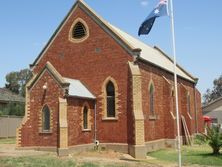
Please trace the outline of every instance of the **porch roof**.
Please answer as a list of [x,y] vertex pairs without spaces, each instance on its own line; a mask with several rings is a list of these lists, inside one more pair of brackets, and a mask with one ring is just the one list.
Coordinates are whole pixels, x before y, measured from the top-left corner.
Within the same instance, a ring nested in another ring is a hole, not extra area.
[[79,80],[67,78],[63,78],[66,82],[70,84],[69,87],[68,91],[69,89],[68,95],[74,97],[86,98],[90,99],[94,99],[96,98],[83,83]]

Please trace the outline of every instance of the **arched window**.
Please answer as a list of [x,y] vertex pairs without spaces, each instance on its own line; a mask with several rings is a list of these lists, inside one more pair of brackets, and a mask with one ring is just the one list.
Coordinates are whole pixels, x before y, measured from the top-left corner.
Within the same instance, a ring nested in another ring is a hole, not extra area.
[[50,129],[50,111],[48,106],[46,104],[43,108],[42,113],[42,125],[43,131],[49,131]]
[[86,106],[84,106],[83,113],[83,127],[84,129],[88,129],[88,107]]
[[72,32],[72,36],[74,39],[78,39],[77,40],[85,37],[87,33],[85,26],[80,22],[77,22],[74,27]]
[[107,100],[107,117],[115,117],[115,89],[114,84],[110,81],[109,81],[106,86],[106,92],[107,98],[106,96]]
[[187,96],[187,111],[191,116],[191,112],[190,99],[190,95],[188,91]]
[[81,18],[77,18],[72,24],[70,29],[69,32],[69,41],[75,43],[79,43],[85,41],[89,36],[89,28],[86,22]]
[[152,84],[150,84],[149,93],[149,97],[150,109],[150,113],[153,114],[154,114],[154,85]]

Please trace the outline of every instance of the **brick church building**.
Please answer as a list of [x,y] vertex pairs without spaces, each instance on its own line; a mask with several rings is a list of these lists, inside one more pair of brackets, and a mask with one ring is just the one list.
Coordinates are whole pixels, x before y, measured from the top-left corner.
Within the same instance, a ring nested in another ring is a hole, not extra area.
[[[17,130],[17,148],[24,149],[32,149],[53,151],[57,151],[59,155],[63,155],[73,152],[93,148],[95,141],[99,142],[100,146],[122,152],[128,153],[137,158],[144,158],[147,152],[162,148],[169,146],[175,146],[176,130],[176,121],[175,102],[173,80],[173,61],[162,50],[157,47],[151,47],[133,37],[107,22],[98,15],[86,4],[82,0],[78,0],[74,5],[57,29],[31,67],[34,76],[29,82],[26,87],[26,113],[22,123]],[[178,77],[179,111],[185,118],[188,130],[191,135],[201,131],[203,127],[200,94],[196,88],[197,79],[187,72],[178,64],[177,69]],[[184,136],[183,127],[181,122],[181,134]]]

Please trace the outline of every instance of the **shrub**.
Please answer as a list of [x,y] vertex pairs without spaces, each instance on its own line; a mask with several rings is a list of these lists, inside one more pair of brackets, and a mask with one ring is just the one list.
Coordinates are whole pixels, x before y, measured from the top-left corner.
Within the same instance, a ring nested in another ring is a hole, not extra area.
[[194,139],[194,144],[201,145],[208,143],[207,142],[206,138],[204,138],[206,137],[201,134],[197,134]]
[[208,142],[209,146],[211,147],[213,151],[213,155],[217,155],[221,153],[219,152],[222,146],[222,134],[220,130],[220,127],[222,126],[218,125],[217,126],[207,127],[207,134],[203,134],[203,135]]
[[25,110],[25,104],[21,103],[9,103],[3,110],[1,113],[1,115],[11,115],[20,116],[24,116]]

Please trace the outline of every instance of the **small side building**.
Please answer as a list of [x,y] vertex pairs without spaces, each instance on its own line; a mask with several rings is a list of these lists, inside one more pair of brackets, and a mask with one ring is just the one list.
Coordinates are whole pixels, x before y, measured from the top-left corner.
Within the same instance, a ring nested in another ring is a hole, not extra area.
[[210,116],[208,117],[212,118],[212,123],[215,123],[222,124],[222,97],[221,97],[217,99],[204,106],[203,106],[202,110],[203,108],[203,115],[206,116]]

